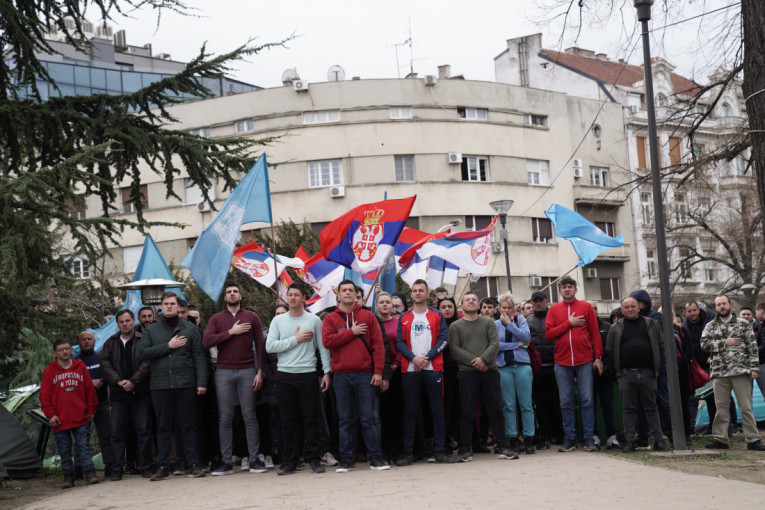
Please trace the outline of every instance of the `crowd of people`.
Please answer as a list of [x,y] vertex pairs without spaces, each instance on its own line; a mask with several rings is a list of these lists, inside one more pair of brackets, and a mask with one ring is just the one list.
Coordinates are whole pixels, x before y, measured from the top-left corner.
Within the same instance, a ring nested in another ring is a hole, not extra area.
[[[156,481],[175,476],[231,475],[235,466],[253,473],[293,474],[307,465],[313,473],[323,473],[328,465],[341,474],[364,462],[374,471],[409,465],[419,460],[436,463],[470,462],[476,453],[494,453],[501,459],[516,459],[556,445],[559,452],[599,450],[602,436],[608,448],[668,450],[672,435],[662,319],[645,290],[632,292],[605,322],[590,303],[577,299],[577,281],[565,275],[556,284],[560,300],[551,306],[545,291],[535,291],[529,300],[517,303],[510,292],[493,299],[468,291],[456,299],[441,287],[431,294],[424,279],[412,283],[410,296],[376,291],[374,312],[364,306],[363,291],[348,279],[337,286],[337,307],[315,315],[306,311],[304,291],[295,283],[275,306],[273,319],[265,332],[257,312],[244,304],[238,285],[224,287],[224,308],[203,323],[198,310],[170,292],[162,296],[159,316],[146,306],[137,315],[125,308],[115,315],[119,332],[107,339],[98,354],[92,332],[80,333],[78,359],[68,339],[55,340],[52,361],[44,373],[39,397],[61,457],[65,488],[72,487],[80,473],[87,484],[98,483],[89,445],[91,422],[96,426],[106,478],[117,482],[129,473]],[[690,371],[698,367],[711,376],[713,391],[706,401],[712,438],[706,448],[729,449],[729,436],[739,432],[731,391],[736,395],[748,450],[764,451],[752,410],[752,383],[756,381],[764,395],[765,302],[734,315],[728,296],[716,296],[713,311],[694,301],[685,304],[685,321],[673,320],[685,438],[688,443],[695,430],[697,402],[693,396]],[[621,393],[623,432],[618,433],[614,408],[614,387]],[[603,412],[603,430],[596,430],[596,401]],[[582,425],[575,425],[577,402]]]

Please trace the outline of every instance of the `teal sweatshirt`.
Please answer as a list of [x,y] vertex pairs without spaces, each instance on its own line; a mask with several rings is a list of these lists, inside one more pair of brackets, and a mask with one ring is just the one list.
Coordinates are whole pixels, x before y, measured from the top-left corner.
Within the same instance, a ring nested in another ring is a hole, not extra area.
[[[270,353],[276,353],[278,358],[277,369],[282,372],[291,373],[307,373],[316,371],[316,363],[315,350],[319,350],[322,362],[322,369],[325,374],[330,372],[330,353],[322,344],[322,322],[316,315],[305,312],[299,317],[293,317],[288,312],[274,317],[269,327],[266,342],[266,350]],[[295,336],[298,327],[302,331],[312,331],[314,335],[311,341],[299,344]]]

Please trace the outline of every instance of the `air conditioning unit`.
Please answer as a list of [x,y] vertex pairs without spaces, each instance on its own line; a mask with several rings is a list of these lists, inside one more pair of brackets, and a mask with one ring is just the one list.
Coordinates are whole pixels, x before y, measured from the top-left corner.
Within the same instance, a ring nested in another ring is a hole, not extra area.
[[424,80],[424,84],[427,86],[432,86],[436,85],[437,81],[437,77],[434,75],[425,75]]
[[451,164],[461,164],[463,160],[463,157],[461,153],[448,153],[448,162]]
[[211,205],[208,201],[204,201],[197,204],[197,208],[199,212],[203,212],[212,210],[211,209]]
[[530,287],[537,287],[537,288],[542,286],[542,277],[533,275],[529,277],[529,283]]
[[583,177],[583,169],[580,167],[574,166],[573,170],[573,174],[575,179],[578,179]]
[[502,242],[492,242],[491,244],[492,252],[495,253],[499,253],[504,251],[504,243]]
[[573,167],[576,169],[582,169],[583,167],[583,163],[582,159],[578,158],[574,158],[572,161]]
[[345,187],[343,186],[332,186],[334,187],[330,187],[330,197],[333,198],[340,198],[345,196]]
[[598,273],[596,268],[587,268],[586,271],[586,278],[591,279],[597,278],[598,277]]
[[292,82],[293,88],[296,91],[300,92],[307,91],[308,89],[308,82],[304,80],[296,80]]
[[100,38],[104,38],[109,39],[113,38],[113,28],[105,24],[96,27],[96,36]]
[[635,105],[629,105],[629,111],[631,114],[635,114],[639,112],[639,106]]

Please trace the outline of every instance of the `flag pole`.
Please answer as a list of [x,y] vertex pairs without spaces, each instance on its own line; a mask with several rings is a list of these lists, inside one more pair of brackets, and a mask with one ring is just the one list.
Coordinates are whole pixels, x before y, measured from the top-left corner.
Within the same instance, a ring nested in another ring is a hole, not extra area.
[[[465,284],[463,287],[462,291],[459,296],[459,297],[456,302],[459,304],[462,300],[462,298],[466,291],[472,275],[472,273],[468,273]],[[455,285],[455,289],[456,291],[456,287]]]
[[273,221],[270,225],[272,241],[272,253],[274,261],[275,280],[274,285],[276,288],[276,290],[272,289],[277,296],[279,296],[278,289],[279,274],[278,269],[276,252],[275,235]]
[[551,282],[546,286],[539,290],[543,292],[552,286],[562,278],[568,274],[573,271],[578,267],[579,267],[579,263],[569,270],[561,275],[556,279]]
[[381,269],[383,268],[379,268],[377,272],[377,274],[373,283],[369,291],[366,296],[365,296],[362,304],[365,304],[369,298],[372,292],[374,292],[377,285],[382,272]]

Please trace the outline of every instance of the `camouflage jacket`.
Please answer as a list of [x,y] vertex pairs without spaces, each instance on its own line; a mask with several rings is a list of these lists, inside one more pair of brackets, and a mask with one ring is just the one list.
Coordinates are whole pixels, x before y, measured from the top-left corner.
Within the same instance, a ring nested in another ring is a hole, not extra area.
[[[726,325],[718,316],[706,325],[701,337],[701,348],[710,353],[711,359],[711,377],[725,377],[750,374],[759,371],[759,362],[758,349],[751,325],[747,321],[733,317]],[[724,345],[726,340],[731,335],[742,339],[741,345],[737,346]]]

